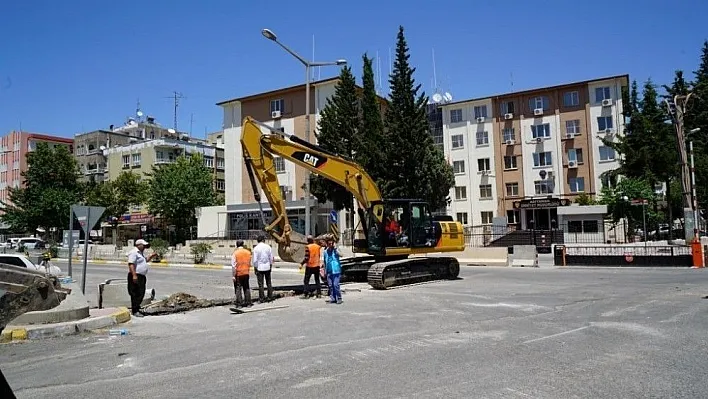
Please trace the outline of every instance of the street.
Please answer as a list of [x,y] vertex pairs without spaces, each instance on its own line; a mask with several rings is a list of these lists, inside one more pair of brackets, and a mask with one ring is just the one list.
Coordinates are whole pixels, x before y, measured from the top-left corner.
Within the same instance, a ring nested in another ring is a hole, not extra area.
[[[149,271],[147,287],[156,289],[156,299],[178,292],[185,292],[201,298],[213,299],[218,298],[228,298],[234,296],[233,284],[229,270],[218,270],[174,267],[165,268],[157,267],[151,267]],[[126,280],[128,271],[127,265],[103,264],[87,263],[86,296],[92,306],[98,307],[98,285],[108,279],[117,279]],[[277,262],[272,273],[272,281],[274,286],[301,284],[304,276],[298,273],[296,265]],[[72,265],[74,279],[80,284],[82,273],[82,264],[75,261]],[[61,268],[64,273],[68,273],[68,264],[64,262],[52,262]],[[251,273],[251,287],[257,289],[257,282],[255,276]]]
[[[232,316],[223,306],[180,314],[135,319],[123,325],[130,335],[114,337],[102,333],[1,346],[0,361],[7,379],[19,398],[87,397],[124,398],[127,391],[135,398],[254,397],[283,398],[329,397],[376,398],[436,397],[483,398],[591,398],[702,397],[708,389],[708,382],[699,376],[708,365],[705,355],[708,302],[708,274],[703,270],[671,269],[533,269],[529,268],[462,268],[460,280],[436,282],[377,292],[359,284],[360,291],[347,290],[342,305],[329,305],[322,300],[280,299],[273,304],[289,308]],[[162,270],[151,275],[156,287],[169,279],[169,286],[197,293],[231,294],[225,271]]]

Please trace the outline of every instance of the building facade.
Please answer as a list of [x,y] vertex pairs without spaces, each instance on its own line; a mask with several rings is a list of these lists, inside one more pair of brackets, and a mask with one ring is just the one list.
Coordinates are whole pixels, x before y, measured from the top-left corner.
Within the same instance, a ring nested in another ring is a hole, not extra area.
[[0,200],[7,203],[9,200],[9,187],[20,187],[23,183],[22,173],[27,170],[27,162],[26,155],[36,149],[37,143],[47,143],[51,147],[59,145],[66,146],[70,152],[73,152],[74,140],[67,138],[34,133],[22,131],[12,131],[0,139]]
[[178,139],[183,135],[157,123],[154,118],[148,116],[144,121],[137,117],[128,119],[124,125],[116,127],[112,125],[108,128],[74,135],[75,147],[74,154],[80,169],[83,181],[88,181],[92,179],[98,183],[108,179],[108,162],[103,150],[114,147],[127,145],[151,139],[168,138]]
[[616,76],[445,104],[443,110],[444,151],[455,172],[455,185],[450,194],[452,201],[447,211],[466,226],[499,224],[500,218],[505,218],[507,224],[524,229],[533,228],[541,230],[556,228],[558,219],[557,207],[568,205],[581,193],[596,197],[607,182],[602,173],[619,168],[617,154],[603,143],[603,139],[611,141],[624,130],[624,118],[622,114],[622,89],[628,85],[629,75]]

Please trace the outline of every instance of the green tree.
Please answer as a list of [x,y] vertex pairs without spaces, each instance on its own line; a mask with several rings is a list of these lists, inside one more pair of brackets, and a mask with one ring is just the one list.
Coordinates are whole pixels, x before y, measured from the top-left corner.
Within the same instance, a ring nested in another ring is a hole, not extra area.
[[2,221],[9,224],[14,231],[33,232],[37,227],[65,229],[69,222],[69,214],[70,206],[79,202],[83,193],[83,187],[78,181],[79,174],[78,165],[66,146],[57,146],[51,147],[45,143],[39,142],[35,150],[27,154],[27,170],[22,173],[24,184],[19,187],[10,187],[8,202],[2,202],[3,213],[0,217]]
[[123,215],[129,212],[130,208],[134,206],[138,206],[146,204],[148,199],[148,184],[141,180],[140,176],[130,171],[124,171],[114,180],[104,182],[96,185],[87,193],[86,200],[87,205],[100,206],[107,208],[101,218],[113,224],[113,244],[117,244],[117,220]]
[[394,198],[421,198],[427,201],[434,210],[447,205],[449,191],[454,185],[454,176],[452,168],[446,161],[442,152],[434,145],[432,137],[428,131],[429,127],[426,108],[427,98],[420,90],[420,84],[416,84],[413,75],[416,69],[409,64],[409,51],[404,34],[404,29],[400,25],[397,39],[396,56],[389,81],[391,88],[389,105],[384,117],[385,139],[382,145],[386,155],[386,166],[381,189],[385,197]]
[[653,209],[656,202],[656,197],[651,184],[647,179],[639,178],[623,178],[613,187],[603,187],[599,201],[600,204],[608,205],[608,214],[615,225],[626,220],[627,233],[630,234],[643,226],[643,213],[642,206],[633,206],[630,201],[644,199],[650,202],[646,207],[648,227],[652,220],[656,219],[656,214]]
[[151,180],[149,184],[147,205],[151,214],[161,217],[167,224],[175,226],[176,232],[173,242],[183,242],[189,235],[189,230],[196,222],[195,213],[197,207],[214,206],[216,197],[213,187],[213,173],[205,166],[201,154],[194,154],[189,157],[181,156],[173,163],[155,166],[150,174]]
[[[356,142],[359,138],[359,100],[357,94],[356,82],[350,67],[342,67],[334,95],[328,99],[326,104],[322,111],[317,134],[318,145],[329,152],[352,159],[355,157]],[[353,196],[343,187],[320,176],[311,175],[311,192],[322,203],[330,200],[336,210],[346,209],[353,210]]]
[[[698,70],[694,71],[694,80],[691,88],[693,92],[692,97],[689,102],[689,109],[686,116],[686,129],[688,138],[694,141],[695,169],[696,169],[696,184],[699,206],[705,209],[708,202],[708,39],[703,44]],[[694,134],[689,134],[690,130],[695,128],[700,128],[700,131]]]
[[356,149],[357,153],[356,159],[364,168],[375,181],[379,184],[386,168],[385,155],[382,149],[382,143],[384,143],[384,125],[381,112],[381,100],[376,91],[376,87],[373,69],[372,59],[364,53],[363,58],[361,113],[360,139],[357,143]]

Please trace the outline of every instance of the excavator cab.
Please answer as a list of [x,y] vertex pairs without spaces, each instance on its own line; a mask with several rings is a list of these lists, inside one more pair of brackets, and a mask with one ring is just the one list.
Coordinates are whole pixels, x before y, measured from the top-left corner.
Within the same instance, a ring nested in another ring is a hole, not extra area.
[[367,212],[366,219],[367,236],[366,240],[367,252],[373,255],[403,255],[424,252],[426,248],[430,249],[435,247],[441,236],[441,232],[433,218],[427,203],[421,200],[413,199],[394,199],[374,202]]

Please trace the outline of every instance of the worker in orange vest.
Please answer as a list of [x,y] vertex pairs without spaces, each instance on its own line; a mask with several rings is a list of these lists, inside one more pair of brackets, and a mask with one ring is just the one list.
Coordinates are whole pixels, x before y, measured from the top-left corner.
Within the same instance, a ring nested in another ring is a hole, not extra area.
[[232,259],[232,268],[234,287],[236,294],[236,307],[248,307],[252,306],[249,282],[249,274],[251,262],[251,252],[244,247],[244,240],[237,240],[237,249],[233,252]]
[[314,276],[316,287],[316,298],[321,298],[320,268],[321,266],[321,246],[315,242],[313,236],[308,236],[307,241],[308,243],[305,249],[305,256],[300,265],[300,270],[305,265],[304,292],[303,299],[310,298],[314,295],[310,291],[309,283],[311,276]]

